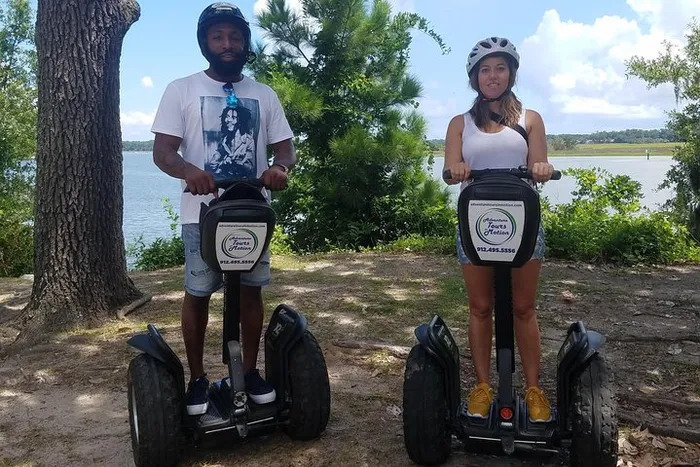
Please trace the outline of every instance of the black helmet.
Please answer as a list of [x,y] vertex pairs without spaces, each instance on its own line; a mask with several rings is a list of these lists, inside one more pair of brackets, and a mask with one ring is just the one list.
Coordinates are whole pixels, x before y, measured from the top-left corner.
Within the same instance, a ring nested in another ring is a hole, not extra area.
[[244,35],[245,43],[246,43],[244,52],[250,59],[252,54],[250,50],[251,32],[249,24],[238,7],[230,3],[224,2],[217,2],[208,6],[201,14],[198,21],[197,36],[200,49],[203,55],[208,58],[209,53],[207,45],[206,34],[209,27],[213,24],[222,21],[227,21],[235,24],[240,28]]

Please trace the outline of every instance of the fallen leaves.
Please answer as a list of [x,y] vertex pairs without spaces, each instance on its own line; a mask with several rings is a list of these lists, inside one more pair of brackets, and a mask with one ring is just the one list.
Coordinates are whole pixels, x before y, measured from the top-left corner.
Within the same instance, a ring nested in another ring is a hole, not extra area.
[[620,457],[618,463],[618,467],[671,467],[692,466],[697,465],[687,460],[700,458],[700,445],[696,445],[674,438],[655,435],[647,429],[642,430],[638,428],[627,435],[621,435],[618,441]]
[[565,290],[561,292],[561,299],[566,303],[572,303],[578,299],[577,295],[568,290]]

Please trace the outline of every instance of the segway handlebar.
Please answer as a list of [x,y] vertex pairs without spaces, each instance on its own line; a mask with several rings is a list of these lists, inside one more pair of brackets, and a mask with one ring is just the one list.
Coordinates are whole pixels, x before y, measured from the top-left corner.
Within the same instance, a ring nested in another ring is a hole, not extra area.
[[[256,178],[242,178],[230,178],[215,180],[215,189],[225,189],[230,187],[237,183],[246,183],[254,187],[259,188],[264,187],[263,179],[262,177]],[[190,191],[189,187],[186,187],[184,191],[185,193],[189,193]]]
[[[470,178],[475,179],[486,175],[499,173],[502,174],[510,174],[525,179],[532,179],[532,171],[525,166],[523,166],[516,168],[506,168],[488,169],[470,170]],[[554,170],[551,177],[551,180],[557,180],[561,179],[561,172],[558,170]],[[452,178],[450,169],[446,169],[443,173],[443,179],[448,180]]]

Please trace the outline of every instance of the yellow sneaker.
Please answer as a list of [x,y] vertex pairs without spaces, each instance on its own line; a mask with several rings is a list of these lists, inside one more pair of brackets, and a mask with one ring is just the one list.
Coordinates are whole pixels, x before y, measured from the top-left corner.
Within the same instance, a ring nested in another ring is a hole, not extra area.
[[488,383],[480,383],[472,390],[469,396],[467,411],[468,416],[484,419],[488,417],[493,396],[493,391]]
[[531,387],[527,390],[525,398],[528,410],[529,418],[531,422],[537,422],[544,423],[552,420],[550,406],[548,400],[542,391],[537,387]]

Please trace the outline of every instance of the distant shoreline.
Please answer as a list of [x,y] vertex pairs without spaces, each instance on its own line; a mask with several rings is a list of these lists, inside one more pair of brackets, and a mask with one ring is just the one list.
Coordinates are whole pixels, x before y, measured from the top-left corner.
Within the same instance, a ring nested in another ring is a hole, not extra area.
[[[662,156],[667,157],[673,156],[675,148],[682,143],[652,143],[648,144],[640,143],[591,143],[587,144],[579,144],[575,148],[568,150],[548,151],[548,157],[628,157],[632,156],[637,157],[646,157],[648,152],[649,158]],[[443,157],[444,153],[441,151],[432,151],[433,157]]]

